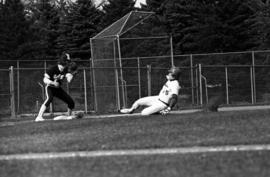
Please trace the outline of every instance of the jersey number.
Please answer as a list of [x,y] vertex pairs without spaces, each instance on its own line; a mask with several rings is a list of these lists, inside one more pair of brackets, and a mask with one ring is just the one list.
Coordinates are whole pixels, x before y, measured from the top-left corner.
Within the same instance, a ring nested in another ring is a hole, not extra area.
[[167,91],[166,89],[163,93],[166,95],[170,94],[169,93],[168,89]]

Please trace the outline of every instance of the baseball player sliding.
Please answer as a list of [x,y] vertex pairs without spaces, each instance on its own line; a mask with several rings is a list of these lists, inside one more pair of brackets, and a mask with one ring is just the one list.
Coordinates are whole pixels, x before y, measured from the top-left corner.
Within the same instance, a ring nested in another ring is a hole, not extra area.
[[74,108],[75,104],[73,100],[70,95],[69,95],[62,89],[61,84],[65,77],[68,83],[70,83],[77,72],[77,65],[75,62],[71,62],[69,54],[64,53],[60,58],[57,64],[48,69],[44,75],[43,81],[46,85],[45,90],[46,95],[46,99],[44,103],[42,105],[39,111],[39,113],[35,120],[36,121],[44,121],[43,115],[46,109],[48,108],[54,97],[56,97],[60,99],[65,102],[68,106],[68,115],[71,115],[71,110]]
[[170,112],[171,110],[177,102],[179,90],[181,88],[179,84],[180,70],[178,67],[172,67],[169,71],[168,69],[168,74],[166,75],[167,81],[163,86],[158,96],[150,96],[138,99],[139,100],[135,101],[131,108],[125,108],[120,110],[121,113],[129,114],[134,112],[139,106],[147,106],[146,108],[142,110],[141,115],[150,115],[156,113],[160,113],[164,115]]

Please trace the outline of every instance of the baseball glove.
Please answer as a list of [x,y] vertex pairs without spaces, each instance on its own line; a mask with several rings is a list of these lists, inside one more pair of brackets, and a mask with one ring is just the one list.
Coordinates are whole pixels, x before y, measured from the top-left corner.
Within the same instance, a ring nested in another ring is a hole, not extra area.
[[76,75],[78,72],[78,65],[74,62],[70,62],[68,65],[68,72],[72,74],[72,75]]

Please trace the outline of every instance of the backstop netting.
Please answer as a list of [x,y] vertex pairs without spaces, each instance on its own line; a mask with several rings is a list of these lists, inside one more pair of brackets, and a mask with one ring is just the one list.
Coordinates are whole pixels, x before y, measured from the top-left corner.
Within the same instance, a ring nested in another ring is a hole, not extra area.
[[[151,76],[160,74],[160,71],[154,68],[159,68],[166,71],[171,65],[171,58],[153,58],[153,56],[166,56],[170,55],[171,49],[170,36],[158,25],[158,19],[153,12],[146,12],[132,11],[117,21],[94,37],[90,39],[92,56],[91,60],[93,69],[93,84],[95,99],[95,110],[98,112],[114,112],[123,107],[128,107],[132,105],[130,104],[140,97],[149,95],[149,65],[151,68]],[[152,87],[160,89],[165,80],[164,73],[160,82],[152,81],[155,85]],[[152,94],[159,94],[154,89]]]

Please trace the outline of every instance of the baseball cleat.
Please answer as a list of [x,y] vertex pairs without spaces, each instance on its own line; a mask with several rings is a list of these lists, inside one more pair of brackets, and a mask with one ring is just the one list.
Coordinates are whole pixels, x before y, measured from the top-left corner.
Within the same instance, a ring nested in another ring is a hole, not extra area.
[[120,113],[126,114],[129,114],[133,112],[129,109],[125,108],[123,109],[122,110],[121,108]]
[[35,122],[45,121],[46,120],[42,117],[36,117]]

